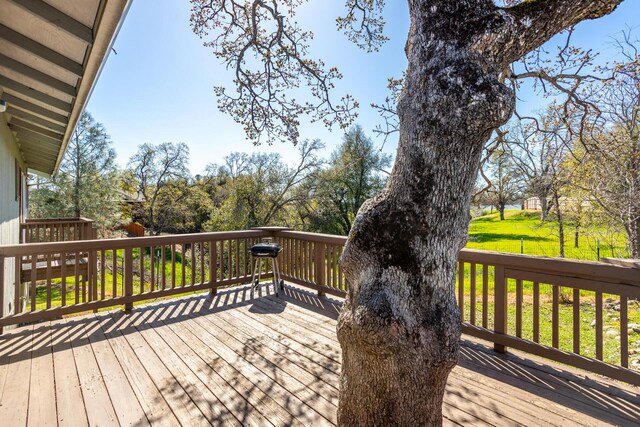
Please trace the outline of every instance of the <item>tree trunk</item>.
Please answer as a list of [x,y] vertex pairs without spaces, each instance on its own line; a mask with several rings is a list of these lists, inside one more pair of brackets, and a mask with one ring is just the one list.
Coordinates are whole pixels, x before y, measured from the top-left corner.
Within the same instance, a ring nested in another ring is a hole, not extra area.
[[541,213],[541,221],[543,222],[547,221],[548,217],[548,210],[549,212],[548,201],[545,193],[544,197],[540,197]]
[[625,228],[627,235],[629,246],[630,257],[634,259],[640,259],[640,218],[636,218],[631,220]]
[[406,49],[409,62],[403,92],[398,105],[400,123],[399,146],[395,165],[385,188],[379,195],[363,204],[353,225],[340,262],[350,288],[338,321],[337,331],[343,354],[338,421],[340,425],[436,425],[442,422],[442,400],[448,374],[457,362],[461,324],[454,292],[458,252],[466,243],[470,215],[468,209],[483,147],[494,129],[508,120],[514,105],[514,94],[498,81],[498,71],[485,62],[485,57],[471,53],[455,39],[460,28],[447,27],[476,2],[410,2],[411,27]]
[[502,222],[505,218],[504,211],[505,213],[505,204],[501,203],[499,203],[497,207],[497,208],[499,212],[499,217]]
[[500,74],[514,61],[573,23],[610,12],[620,0],[594,2],[587,0],[527,1],[508,11],[496,8],[493,0],[409,0],[410,28],[405,49],[408,61],[403,90],[397,105],[399,120],[399,143],[396,161],[386,186],[380,194],[363,204],[354,222],[340,262],[349,287],[338,321],[337,334],[343,352],[338,419],[339,425],[438,425],[442,423],[442,400],[448,375],[458,359],[461,322],[454,292],[458,252],[466,243],[470,218],[469,205],[483,147],[494,129],[508,121],[514,108],[515,96],[500,80]]

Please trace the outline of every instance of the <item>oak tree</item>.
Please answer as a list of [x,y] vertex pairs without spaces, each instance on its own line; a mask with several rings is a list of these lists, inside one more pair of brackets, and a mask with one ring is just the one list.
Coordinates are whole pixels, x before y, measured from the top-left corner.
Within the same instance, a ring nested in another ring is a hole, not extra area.
[[[434,425],[442,423],[442,401],[447,378],[458,358],[461,323],[454,293],[457,252],[465,245],[470,217],[468,207],[483,148],[495,128],[505,123],[514,111],[515,93],[504,81],[510,65],[564,29],[586,19],[596,18],[611,12],[623,0],[532,0],[500,6],[494,0],[409,0],[410,28],[405,48],[408,64],[397,105],[399,140],[396,161],[386,186],[378,195],[364,203],[354,221],[340,262],[350,287],[338,321],[337,334],[343,352],[338,420],[341,425]],[[307,114],[330,125],[348,126],[355,103],[348,95],[336,102],[330,92],[339,72],[308,56],[311,34],[298,26],[292,15],[303,0],[192,0],[192,26],[235,73],[235,93],[218,87],[220,107],[245,126],[248,135],[252,140],[283,138],[297,141],[300,116]],[[349,39],[372,51],[383,43],[384,0],[346,0],[346,14],[336,22]],[[304,102],[295,99],[295,89],[304,84],[310,88],[311,98]]]

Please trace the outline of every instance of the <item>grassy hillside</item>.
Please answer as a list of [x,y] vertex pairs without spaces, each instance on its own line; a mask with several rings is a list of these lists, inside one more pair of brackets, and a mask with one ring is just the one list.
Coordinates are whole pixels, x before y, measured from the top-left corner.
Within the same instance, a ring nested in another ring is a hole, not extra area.
[[[500,221],[498,213],[491,214],[475,218],[470,223],[468,248],[505,252],[530,254],[555,257],[559,256],[559,240],[557,223],[554,221],[540,222],[540,212],[513,210],[505,212],[505,221]],[[575,227],[572,223],[567,223],[565,227],[565,257],[570,258],[592,260],[598,259],[597,245],[600,240],[600,257],[624,257],[628,256],[625,237],[622,233],[609,231],[602,229],[582,229],[579,234],[578,241],[578,248],[574,247]]]

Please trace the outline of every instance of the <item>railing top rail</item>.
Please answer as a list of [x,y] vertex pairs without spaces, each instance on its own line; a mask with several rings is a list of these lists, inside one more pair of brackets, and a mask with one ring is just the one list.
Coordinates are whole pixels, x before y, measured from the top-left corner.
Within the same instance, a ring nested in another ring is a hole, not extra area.
[[95,220],[81,217],[76,218],[54,218],[32,219],[25,219],[20,225],[42,225],[62,223],[93,223]]
[[280,231],[275,231],[273,234],[277,237],[295,238],[296,239],[332,244],[344,244],[348,241],[346,236],[323,234],[317,233],[303,232],[288,230],[282,230]]
[[214,240],[223,240],[241,238],[254,238],[269,237],[271,233],[259,230],[245,230],[241,231],[200,233],[160,236],[151,236],[132,238],[102,239],[59,242],[33,243],[14,245],[0,245],[0,255],[5,257],[31,255],[35,253],[42,254],[65,252],[72,252],[132,248],[150,246],[166,245],[186,242],[191,243],[204,242]]
[[472,262],[493,265],[504,265],[511,269],[551,274],[559,276],[581,278],[606,282],[630,284],[640,286],[640,269],[632,267],[599,262],[560,258],[555,258],[507,253],[503,253],[464,248],[460,253],[459,260],[466,262]]

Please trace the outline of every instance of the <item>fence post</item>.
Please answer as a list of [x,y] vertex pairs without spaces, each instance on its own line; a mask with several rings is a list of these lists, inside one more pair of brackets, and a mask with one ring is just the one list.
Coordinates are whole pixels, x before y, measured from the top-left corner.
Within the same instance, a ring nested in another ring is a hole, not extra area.
[[[325,243],[314,242],[315,255],[314,268],[314,281],[320,286],[325,286]],[[317,294],[321,297],[326,294],[322,291],[318,290]]]
[[[125,248],[124,265],[124,294],[125,298],[133,295],[133,261],[132,248]],[[126,302],[124,308],[126,312],[133,310],[133,302]]]
[[[494,274],[494,299],[494,332],[501,334],[507,334],[507,290],[504,266],[502,265],[495,265]],[[501,344],[494,343],[494,350],[500,353],[504,353],[507,351],[507,347]]]

